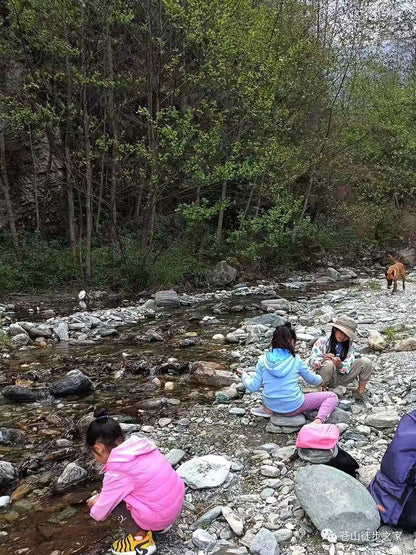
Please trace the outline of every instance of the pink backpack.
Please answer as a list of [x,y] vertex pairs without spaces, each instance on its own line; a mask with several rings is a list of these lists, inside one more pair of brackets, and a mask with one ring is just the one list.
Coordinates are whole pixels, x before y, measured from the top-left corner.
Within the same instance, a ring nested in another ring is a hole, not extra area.
[[303,426],[299,432],[296,441],[296,447],[300,448],[321,449],[333,449],[339,440],[339,428],[334,424],[315,424],[311,423]]

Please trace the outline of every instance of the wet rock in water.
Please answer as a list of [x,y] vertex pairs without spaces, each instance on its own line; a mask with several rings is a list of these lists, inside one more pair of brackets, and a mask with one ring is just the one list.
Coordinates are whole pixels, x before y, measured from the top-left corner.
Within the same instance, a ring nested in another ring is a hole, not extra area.
[[229,333],[226,336],[226,340],[228,343],[237,344],[241,342],[241,343],[245,341],[247,337],[247,332],[241,328]]
[[108,327],[100,327],[96,329],[98,330],[97,331],[102,338],[107,337],[114,336],[118,335],[118,331],[114,328]]
[[180,300],[178,295],[176,291],[172,290],[165,290],[156,292],[154,298],[156,307],[161,308],[175,308],[180,306]]
[[137,374],[146,376],[149,375],[152,367],[148,361],[140,360],[141,361],[133,360],[129,360],[125,362],[125,370],[128,372],[136,375]]
[[280,551],[277,540],[273,533],[269,530],[265,528],[261,528],[255,536],[253,541],[250,547],[250,553],[254,555],[279,555]]
[[364,542],[369,540],[380,525],[380,519],[378,510],[374,501],[369,493],[363,485],[355,479],[338,469],[322,465],[308,466],[300,468],[296,476],[296,495],[303,508],[319,531],[326,529],[330,530],[335,534],[339,541],[355,541]]
[[27,333],[19,333],[11,338],[10,341],[11,346],[17,348],[28,345],[32,341]]
[[226,261],[221,261],[215,266],[210,275],[209,279],[214,285],[221,286],[228,285],[232,283],[236,280],[238,273],[236,269],[228,264]]
[[67,322],[57,322],[52,328],[55,334],[56,334],[60,341],[68,341],[69,337],[69,328]]
[[220,388],[228,386],[239,381],[239,379],[237,375],[229,371],[225,370],[223,365],[214,362],[198,361],[193,364],[191,375],[191,380],[202,385]]
[[225,336],[222,334],[214,334],[212,338],[212,340],[217,342],[219,343],[223,343],[225,340]]
[[268,299],[261,301],[261,305],[264,310],[274,310],[272,311],[282,310],[286,312],[290,312],[290,304],[288,300],[284,298],[274,298],[272,299]]
[[2,391],[3,396],[9,400],[19,403],[31,403],[39,401],[43,395],[39,391],[30,389],[22,386],[11,385],[6,387]]
[[5,489],[6,489],[10,486],[15,483],[18,477],[18,471],[16,467],[12,463],[4,461],[0,461],[0,493],[3,493]]
[[18,323],[13,323],[10,325],[9,332],[12,337],[13,337],[17,335],[22,334],[28,335],[25,329]]
[[87,471],[74,462],[71,462],[66,466],[61,475],[57,479],[55,487],[56,491],[60,492],[83,481],[87,479],[88,475]]
[[324,464],[328,462],[333,458],[337,456],[338,452],[338,448],[336,445],[334,449],[319,449],[299,448],[298,451],[299,457],[303,460],[315,464]]
[[382,334],[380,332],[376,331],[371,331],[367,341],[369,346],[371,350],[376,351],[383,351],[386,347],[386,341]]
[[24,327],[28,334],[29,334],[30,338],[35,339],[38,337],[42,337],[49,338],[52,336],[52,331],[50,327],[45,324],[41,324],[35,325],[29,323],[27,324],[25,323]]
[[367,416],[365,423],[370,426],[380,429],[392,427],[396,426],[400,418],[398,414],[393,410],[384,410],[386,411],[375,412]]
[[51,386],[49,390],[52,395],[56,397],[62,397],[75,394],[83,394],[92,391],[92,381],[78,369],[75,369],[70,371],[60,380]]
[[200,457],[196,457],[180,465],[176,470],[183,479],[187,485],[194,489],[198,489],[216,487],[222,484],[226,479],[230,470],[231,464],[226,458],[218,455],[207,455]]
[[144,399],[146,400],[140,402],[138,406],[142,409],[149,410],[157,410],[164,407],[168,405],[168,400],[165,398],[157,398],[153,399]]
[[12,429],[0,428],[0,445],[14,445],[22,443],[24,439],[24,436],[23,432],[17,429]]
[[10,504],[10,496],[0,496],[0,509],[2,509],[6,507]]

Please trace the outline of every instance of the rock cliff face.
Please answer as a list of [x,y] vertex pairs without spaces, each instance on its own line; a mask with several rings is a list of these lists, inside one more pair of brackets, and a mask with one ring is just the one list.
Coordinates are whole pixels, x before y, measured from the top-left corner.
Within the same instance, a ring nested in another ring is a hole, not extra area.
[[[36,229],[36,203],[38,208],[41,227],[47,227],[48,233],[53,233],[61,230],[63,222],[67,220],[63,217],[66,199],[64,192],[64,179],[63,164],[52,150],[46,137],[45,137],[34,151],[33,158],[29,142],[22,141],[8,142],[7,163],[7,168],[13,205],[17,226],[21,229]],[[8,224],[5,203],[0,201],[0,230],[5,229]]]

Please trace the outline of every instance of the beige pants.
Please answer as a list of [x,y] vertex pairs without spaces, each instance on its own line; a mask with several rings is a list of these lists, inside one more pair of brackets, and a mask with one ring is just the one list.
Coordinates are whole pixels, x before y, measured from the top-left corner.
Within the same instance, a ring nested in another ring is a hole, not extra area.
[[336,368],[333,362],[329,360],[323,362],[321,367],[316,372],[322,376],[324,382],[328,387],[333,388],[339,385],[344,386],[358,378],[359,381],[369,381],[373,370],[372,363],[369,358],[363,357],[356,360],[352,365],[350,372],[347,374],[341,374]]

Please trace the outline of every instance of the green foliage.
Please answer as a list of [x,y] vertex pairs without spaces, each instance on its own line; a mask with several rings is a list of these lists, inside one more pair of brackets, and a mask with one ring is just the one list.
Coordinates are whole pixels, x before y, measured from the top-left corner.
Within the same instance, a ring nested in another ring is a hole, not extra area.
[[382,330],[383,335],[385,335],[388,342],[391,343],[395,341],[397,335],[397,331],[393,326],[389,326]]
[[1,330],[0,331],[0,347],[1,345],[5,346],[9,346],[10,344],[10,338],[7,333],[6,333]]
[[[382,290],[381,289],[381,285],[379,280],[371,280],[368,284],[369,289],[374,292]],[[387,327],[386,329],[388,329]]]

